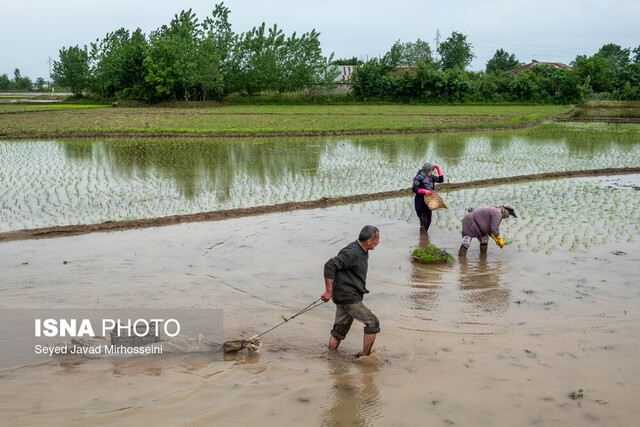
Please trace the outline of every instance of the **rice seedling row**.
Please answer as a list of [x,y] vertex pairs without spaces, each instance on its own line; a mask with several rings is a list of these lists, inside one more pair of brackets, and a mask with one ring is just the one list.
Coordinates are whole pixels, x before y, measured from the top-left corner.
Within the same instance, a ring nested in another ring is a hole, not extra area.
[[[570,125],[549,125],[523,131],[488,134],[464,134],[360,137],[354,138],[282,138],[227,140],[158,138],[136,139],[110,139],[16,142],[0,141],[0,207],[0,231],[49,226],[145,218],[318,199],[408,188],[418,168],[426,161],[436,161],[441,165],[447,180],[459,182],[537,173],[640,165],[640,146],[637,129],[627,126],[598,128]],[[572,209],[581,207],[582,196],[568,189],[560,196]],[[541,196],[538,184],[517,197],[524,202],[537,201]],[[472,189],[464,194],[484,194],[484,189]],[[550,247],[560,243],[554,239],[548,242]],[[583,241],[592,242],[595,238],[590,236]]]

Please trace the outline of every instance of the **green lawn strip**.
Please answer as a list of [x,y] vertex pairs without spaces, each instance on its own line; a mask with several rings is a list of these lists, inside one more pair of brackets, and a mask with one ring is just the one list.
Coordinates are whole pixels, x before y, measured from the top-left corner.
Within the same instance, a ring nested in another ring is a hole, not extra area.
[[85,104],[68,104],[48,103],[38,104],[26,104],[25,107],[28,108],[32,108],[55,109],[89,109],[102,108],[109,107],[109,105]]
[[[209,108],[114,108],[104,109],[102,105],[87,106],[74,104],[51,108],[25,109],[29,114],[16,114],[11,117],[0,117],[0,132],[4,135],[20,135],[72,133],[102,133],[106,132],[129,133],[283,133],[361,131],[433,131],[451,129],[470,130],[509,127],[525,124],[563,112],[567,107],[548,106],[544,107],[494,107],[364,106],[351,106],[344,112],[341,106],[248,106]],[[47,113],[39,118],[40,113]]]
[[86,105],[77,104],[33,103],[34,104],[24,103],[0,103],[0,114],[17,114],[24,113],[47,112],[70,109],[70,110],[79,109],[81,110],[86,109],[94,109],[108,107],[107,105],[86,104]]
[[[202,134],[267,134],[271,133],[276,134],[284,133],[293,135],[303,133],[359,132],[408,132],[454,130],[499,129],[512,125],[503,122],[487,123],[470,124],[465,126],[452,124],[448,125],[433,125],[428,127],[420,126],[397,126],[393,127],[381,125],[355,125],[348,128],[343,127],[332,129],[325,127],[276,128],[270,127],[248,128],[206,128],[200,129],[186,128],[80,128],[51,129],[45,132],[37,130],[26,130],[20,134],[25,135],[52,135],[69,133],[74,134],[98,134],[102,133],[127,134],[133,133],[148,134],[191,134],[195,135]],[[11,134],[0,131],[0,135],[8,136]]]
[[547,116],[554,116],[569,110],[567,106],[528,106],[524,105],[508,106],[477,105],[471,106],[460,105],[456,106],[408,105],[344,105],[340,106],[308,105],[299,106],[279,105],[270,106],[254,105],[229,105],[223,107],[208,109],[210,114],[316,114],[357,115],[413,115],[498,115],[521,116],[529,114],[541,114]]

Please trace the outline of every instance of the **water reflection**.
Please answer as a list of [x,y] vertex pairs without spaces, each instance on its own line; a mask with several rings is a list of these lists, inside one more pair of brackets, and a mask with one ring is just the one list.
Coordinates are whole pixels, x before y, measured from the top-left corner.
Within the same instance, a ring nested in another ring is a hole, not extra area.
[[[438,307],[438,295],[442,281],[443,268],[447,266],[439,263],[431,264],[426,264],[414,261],[411,264],[411,272],[409,276],[411,291],[407,296],[408,300],[412,303],[409,308],[420,310],[433,311]],[[428,234],[424,233],[420,233],[417,247],[424,248],[431,243]]]
[[[438,137],[438,142],[434,146],[434,157],[441,166],[445,164],[450,167],[453,166],[457,166],[463,159],[469,138],[460,138],[459,135],[449,134],[444,134]],[[447,172],[446,169],[444,172],[446,177]]]
[[458,259],[459,263],[459,279],[460,299],[466,306],[462,307],[463,312],[479,317],[483,316],[487,313],[495,313],[502,314],[508,309],[511,292],[509,288],[503,286],[501,282],[502,264],[500,260],[492,259],[488,259],[488,253],[480,253],[478,259],[471,259],[473,253],[470,251],[467,257],[461,257]]
[[329,372],[333,380],[333,384],[329,390],[328,397],[331,406],[322,412],[319,424],[323,426],[357,426],[370,425],[372,421],[381,417],[381,409],[380,393],[376,381],[376,376],[381,368],[381,364],[374,362],[354,363],[339,355],[333,355],[328,358]]
[[130,178],[138,174],[148,178],[153,170],[176,181],[182,195],[191,198],[195,196],[200,182],[207,179],[210,181],[209,188],[214,189],[218,200],[224,201],[229,198],[234,181],[234,176],[237,171],[245,171],[249,178],[247,185],[254,185],[277,181],[288,174],[308,176],[316,172],[320,155],[319,145],[308,144],[306,140],[298,139],[281,140],[269,139],[248,142],[242,141],[177,139],[163,139],[145,139],[92,141],[58,142],[69,159],[83,159],[90,160],[97,158],[102,162],[112,165],[121,175]]

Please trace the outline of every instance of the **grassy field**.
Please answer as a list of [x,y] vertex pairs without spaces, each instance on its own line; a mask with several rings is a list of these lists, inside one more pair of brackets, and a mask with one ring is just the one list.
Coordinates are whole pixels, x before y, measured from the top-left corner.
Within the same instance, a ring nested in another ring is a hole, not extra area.
[[63,135],[73,133],[87,134],[136,132],[141,133],[187,133],[200,134],[332,132],[349,131],[410,131],[456,129],[484,129],[517,126],[556,116],[569,110],[568,106],[424,106],[390,105],[296,106],[277,105],[261,106],[232,106],[192,108],[126,107],[88,108],[96,106],[55,104],[51,105],[0,105],[0,136]]

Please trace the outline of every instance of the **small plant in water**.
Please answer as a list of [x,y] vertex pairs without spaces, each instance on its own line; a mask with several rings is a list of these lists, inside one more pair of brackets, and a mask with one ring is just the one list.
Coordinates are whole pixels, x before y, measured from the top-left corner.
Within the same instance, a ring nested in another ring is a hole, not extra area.
[[420,262],[426,263],[438,261],[455,261],[454,257],[445,251],[438,248],[434,244],[429,244],[423,249],[417,248],[413,251],[412,255],[414,259]]
[[578,400],[583,398],[583,389],[581,388],[576,391],[572,391],[569,395],[570,398],[574,400]]

